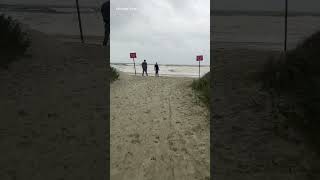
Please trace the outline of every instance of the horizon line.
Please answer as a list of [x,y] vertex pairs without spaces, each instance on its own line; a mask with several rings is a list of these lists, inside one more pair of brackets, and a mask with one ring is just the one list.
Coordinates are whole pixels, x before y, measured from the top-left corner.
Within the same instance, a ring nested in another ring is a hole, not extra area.
[[[199,63],[192,65],[194,64],[164,64],[158,63],[159,65],[170,66],[198,66],[200,65],[197,64]],[[133,64],[135,63],[131,63],[119,62],[120,63],[116,62],[110,62],[110,64],[121,64],[119,65],[128,64]],[[210,68],[210,64],[201,64],[200,66],[205,66],[209,66]],[[156,63],[147,63],[150,64],[154,65]]]

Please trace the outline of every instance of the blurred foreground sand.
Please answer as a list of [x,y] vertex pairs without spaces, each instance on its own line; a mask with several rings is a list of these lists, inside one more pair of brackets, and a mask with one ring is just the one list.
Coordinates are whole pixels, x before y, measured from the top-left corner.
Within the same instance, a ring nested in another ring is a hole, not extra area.
[[0,70],[0,141],[0,150],[1,154],[0,167],[0,179],[25,179],[40,180],[75,179],[79,180],[98,179],[104,179],[106,172],[106,147],[107,143],[106,138],[108,111],[108,86],[106,67],[108,50],[98,45],[85,45],[78,43],[64,43],[42,33],[30,30],[32,45],[28,53],[32,56],[24,58],[11,64],[9,70]]

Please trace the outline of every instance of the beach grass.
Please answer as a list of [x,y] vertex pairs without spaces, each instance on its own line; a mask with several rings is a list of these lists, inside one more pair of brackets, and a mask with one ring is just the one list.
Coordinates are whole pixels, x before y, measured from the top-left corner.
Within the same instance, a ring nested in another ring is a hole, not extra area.
[[30,45],[30,40],[26,32],[23,31],[19,22],[15,20],[10,17],[3,14],[1,14],[0,17],[0,47],[1,51],[0,58],[0,67],[7,69],[9,65],[12,61],[14,61],[25,55],[25,54],[27,50]]
[[110,79],[111,81],[110,82],[116,81],[119,77],[119,72],[114,68],[110,66],[109,65]]
[[317,149],[320,153],[320,139],[318,138],[320,134],[319,127],[320,129],[320,60],[320,31],[315,33],[303,41],[294,49],[282,54],[279,58],[271,58],[265,66],[261,76],[264,84],[264,88],[271,92],[278,103],[276,106],[277,109],[287,120],[294,127],[299,129],[305,137],[307,141],[311,142]]
[[204,76],[197,80],[194,80],[191,86],[192,86],[192,89],[196,91],[200,100],[206,105],[209,107],[210,103],[210,72],[204,75]]

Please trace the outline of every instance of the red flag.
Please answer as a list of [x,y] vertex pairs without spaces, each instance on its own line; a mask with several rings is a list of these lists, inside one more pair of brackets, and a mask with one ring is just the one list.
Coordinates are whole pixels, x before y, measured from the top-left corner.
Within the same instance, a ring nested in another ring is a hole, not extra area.
[[203,61],[203,57],[204,56],[200,55],[196,57],[196,61]]
[[136,53],[134,52],[135,53],[130,53],[130,58],[136,58]]

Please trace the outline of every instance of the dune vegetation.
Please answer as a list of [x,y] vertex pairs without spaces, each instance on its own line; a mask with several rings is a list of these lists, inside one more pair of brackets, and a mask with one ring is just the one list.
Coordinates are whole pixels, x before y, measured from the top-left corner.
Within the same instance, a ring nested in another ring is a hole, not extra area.
[[0,47],[1,51],[0,56],[0,67],[3,68],[7,69],[9,65],[11,62],[16,60],[25,55],[27,49],[30,45],[30,40],[28,37],[27,33],[22,30],[21,25],[19,22],[3,14],[1,15],[0,16]]
[[320,30],[307,38],[291,50],[277,58],[271,58],[265,66],[262,75],[262,79],[264,83],[264,88],[274,95],[273,96],[276,101],[275,107],[279,113],[287,119],[288,124],[299,130],[310,144],[315,145],[318,151],[320,152],[320,139],[318,138],[320,125],[320,55]]
[[197,92],[199,98],[202,102],[208,106],[210,106],[210,72],[204,75],[204,76],[197,80],[194,80],[192,84],[192,88]]
[[117,70],[109,65],[110,78],[110,82],[112,82],[118,79],[119,78],[119,74]]

